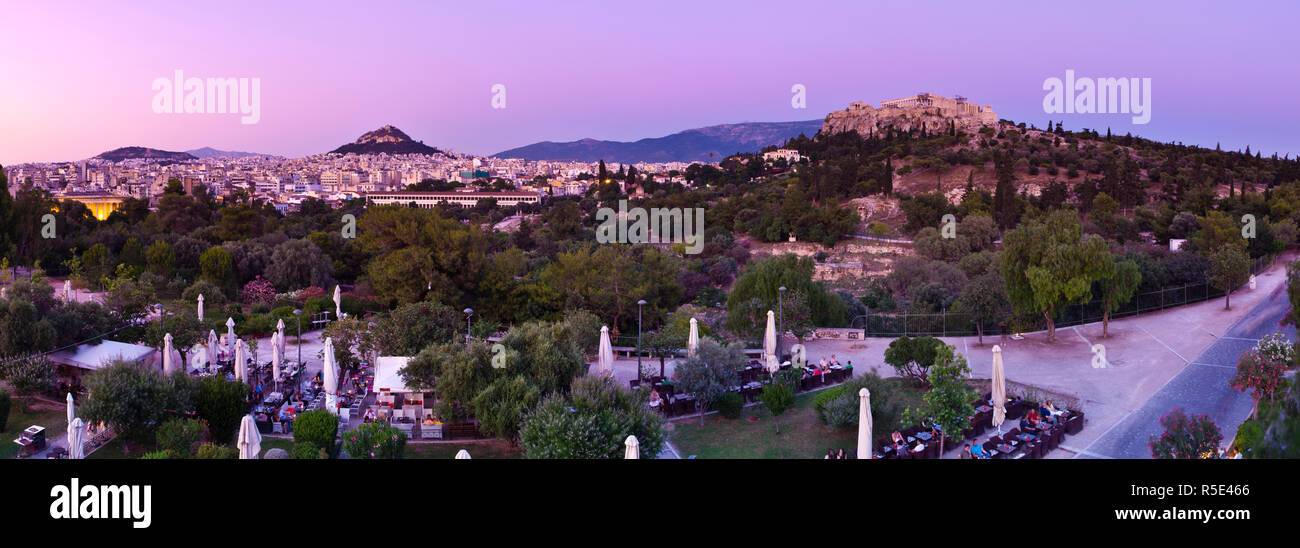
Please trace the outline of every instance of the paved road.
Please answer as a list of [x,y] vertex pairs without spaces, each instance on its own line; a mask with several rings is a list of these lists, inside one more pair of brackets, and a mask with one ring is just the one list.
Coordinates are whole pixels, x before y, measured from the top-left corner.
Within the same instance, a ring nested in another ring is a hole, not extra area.
[[1182,407],[1190,414],[1205,414],[1211,417],[1223,433],[1225,446],[1234,439],[1237,428],[1250,414],[1254,404],[1251,397],[1231,387],[1229,383],[1236,370],[1236,364],[1241,354],[1253,347],[1261,337],[1280,330],[1290,341],[1296,341],[1295,327],[1282,328],[1278,323],[1289,309],[1285,285],[1278,285],[1271,293],[1224,333],[1206,350],[1190,362],[1141,407],[1124,418],[1075,458],[1151,458],[1148,439],[1163,432],[1158,420],[1175,408]]

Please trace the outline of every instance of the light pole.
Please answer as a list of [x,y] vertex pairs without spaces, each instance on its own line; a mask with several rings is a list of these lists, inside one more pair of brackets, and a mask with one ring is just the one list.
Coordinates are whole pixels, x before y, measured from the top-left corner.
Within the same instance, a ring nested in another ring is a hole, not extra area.
[[637,373],[638,385],[641,380],[641,366],[642,354],[641,350],[642,338],[642,308],[646,303],[646,301],[642,299],[637,301],[638,307],[638,331],[637,354]]
[[463,310],[467,317],[467,327],[466,340],[467,350],[471,343],[471,330],[472,326],[471,321],[473,311],[470,307]]
[[783,295],[788,289],[784,286],[780,286],[778,289],[778,306],[780,319],[779,320],[779,331],[776,342],[777,350],[777,359],[780,363],[782,356],[782,339],[784,334],[783,321]]
[[301,321],[302,309],[295,309],[293,312],[297,319],[297,338],[296,342],[297,350],[297,359],[298,367],[300,372],[305,369],[301,360]]

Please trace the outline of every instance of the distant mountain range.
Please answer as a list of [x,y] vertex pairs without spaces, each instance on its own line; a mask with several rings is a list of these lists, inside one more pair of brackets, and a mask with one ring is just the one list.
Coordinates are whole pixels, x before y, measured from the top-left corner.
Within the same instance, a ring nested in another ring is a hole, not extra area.
[[801,134],[812,137],[822,128],[822,120],[784,122],[759,122],[717,125],[687,130],[662,137],[642,139],[634,142],[625,142],[590,139],[568,142],[541,142],[497,153],[492,157],[505,158],[520,158],[530,160],[570,160],[590,162],[601,160],[618,163],[717,161],[732,154],[758,151],[764,147],[782,143]]
[[399,129],[391,125],[386,125],[381,128],[364,134],[353,143],[341,146],[330,152],[344,154],[350,153],[361,154],[376,154],[385,153],[390,155],[403,154],[439,154],[440,150],[423,144],[412,139]]
[[102,153],[93,158],[116,162],[132,159],[142,159],[164,161],[180,161],[196,159],[194,155],[187,152],[175,152],[136,146],[129,146],[116,149]]
[[270,156],[264,154],[247,152],[231,151],[226,151],[215,149],[211,147],[204,147],[196,149],[184,151],[197,158],[203,159],[221,157],[230,157],[237,158],[251,156]]

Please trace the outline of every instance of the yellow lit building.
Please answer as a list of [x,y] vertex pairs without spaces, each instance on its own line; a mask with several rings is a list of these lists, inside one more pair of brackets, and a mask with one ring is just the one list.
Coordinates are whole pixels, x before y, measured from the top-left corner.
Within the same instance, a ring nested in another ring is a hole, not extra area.
[[112,212],[118,210],[126,197],[103,193],[78,193],[76,194],[66,194],[60,197],[60,199],[80,202],[86,206],[92,213],[95,218],[101,221],[106,220]]

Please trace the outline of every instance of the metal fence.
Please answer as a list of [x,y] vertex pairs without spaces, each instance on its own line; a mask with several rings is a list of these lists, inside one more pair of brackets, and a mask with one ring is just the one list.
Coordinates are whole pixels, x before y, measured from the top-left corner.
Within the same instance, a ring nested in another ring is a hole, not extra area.
[[[973,336],[978,334],[975,322],[969,314],[947,311],[933,314],[885,313],[868,314],[854,317],[850,327],[864,329],[866,336],[886,337],[911,336]],[[1166,288],[1135,295],[1133,299],[1119,307],[1110,314],[1111,320],[1128,317],[1223,297],[1225,292],[1210,287],[1207,282]],[[1073,326],[1102,321],[1104,309],[1101,299],[1086,303],[1067,305],[1056,317],[1054,323],[1056,328]],[[1027,315],[1012,315],[1001,321],[983,323],[983,334],[997,336],[1014,332],[1034,331],[1047,328],[1041,314]],[[1252,260],[1250,272],[1255,275],[1273,265],[1276,256],[1269,255]]]

